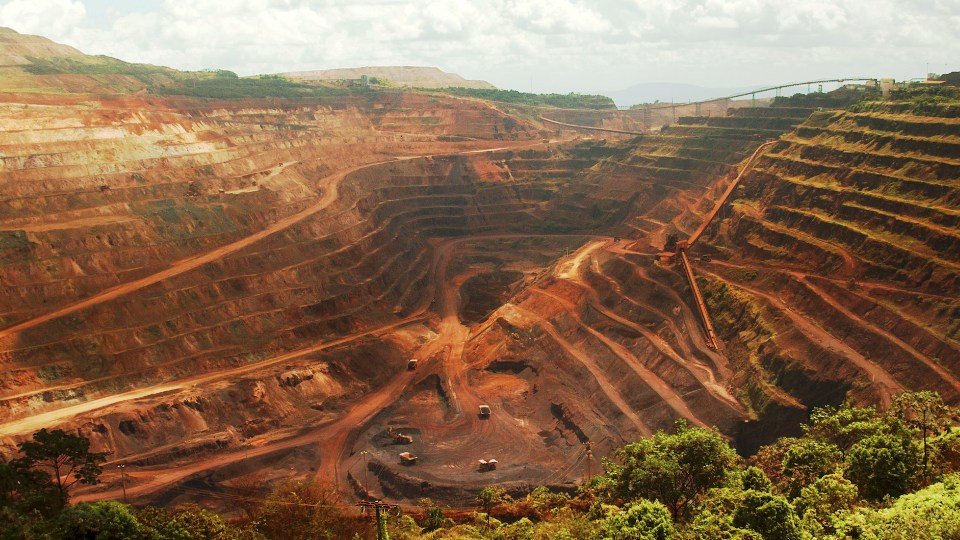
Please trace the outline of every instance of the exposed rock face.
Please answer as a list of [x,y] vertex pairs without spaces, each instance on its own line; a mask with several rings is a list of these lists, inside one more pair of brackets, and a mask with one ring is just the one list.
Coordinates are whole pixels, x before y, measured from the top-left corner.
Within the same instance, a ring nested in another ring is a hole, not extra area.
[[[14,65],[24,85],[49,84],[47,93],[0,93],[0,439],[5,453],[39,427],[64,427],[89,435],[95,447],[140,468],[127,486],[133,498],[168,503],[182,493],[172,486],[202,475],[213,485],[259,470],[278,476],[303,473],[356,487],[363,468],[377,473],[373,490],[396,499],[453,499],[484,484],[567,484],[587,473],[584,442],[598,455],[681,420],[722,430],[745,450],[794,429],[812,406],[852,401],[883,404],[900,388],[935,388],[954,404],[960,400],[957,283],[958,123],[945,112],[917,116],[904,103],[816,113],[814,107],[736,108],[724,116],[683,117],[660,133],[607,142],[536,124],[531,114],[512,116],[490,104],[383,90],[314,99],[211,100],[62,92],[65,76],[31,75]],[[699,227],[746,158],[766,139],[777,139],[691,254],[724,346],[720,352],[707,347],[682,274],[657,256],[670,234],[688,235]],[[626,116],[615,112],[568,113],[571,124],[624,125]],[[407,435],[403,449],[418,456],[417,466],[400,468],[391,432]],[[110,496],[120,486],[108,475],[104,492],[86,497]],[[500,462],[494,472],[476,466],[492,457]],[[114,85],[118,79],[91,79],[86,84]]]
[[291,78],[308,81],[347,80],[359,79],[363,76],[374,77],[388,80],[400,86],[419,88],[442,88],[455,87],[462,88],[495,89],[494,85],[482,80],[468,80],[456,74],[446,72],[434,67],[404,66],[375,66],[373,67],[345,68],[321,70],[291,72],[281,74]]
[[[854,401],[888,403],[891,394],[904,389],[933,389],[955,404],[960,397],[960,298],[957,203],[960,199],[960,161],[960,125],[949,104],[914,115],[909,102],[890,102],[863,108],[864,112],[818,112],[784,139],[750,171],[731,210],[733,214],[711,242],[725,261],[704,271],[709,297],[735,364],[742,366],[743,396],[754,410],[800,408],[837,401],[846,395]],[[761,433],[753,432],[749,446],[767,440]]]
[[[424,262],[429,260],[430,225],[470,228],[470,213],[431,210],[431,203],[461,204],[472,196],[471,159],[440,157],[378,165],[405,156],[430,155],[515,144],[539,135],[528,126],[486,106],[385,92],[374,101],[349,96],[310,102],[220,101],[45,92],[0,95],[0,190],[0,263],[2,358],[0,389],[4,420],[27,422],[3,428],[7,448],[40,426],[77,427],[90,433],[95,445],[121,455],[161,463],[168,447],[185,454],[244,443],[257,435],[338,416],[351,398],[377,387],[400,366],[401,346],[362,331],[397,322],[423,302]],[[31,75],[13,66],[28,85],[59,88],[64,76]],[[493,204],[502,196],[489,189],[483,199]],[[33,37],[15,34],[17,43],[32,43]],[[396,197],[413,196],[412,204],[397,204]],[[347,343],[336,339],[361,332]]]

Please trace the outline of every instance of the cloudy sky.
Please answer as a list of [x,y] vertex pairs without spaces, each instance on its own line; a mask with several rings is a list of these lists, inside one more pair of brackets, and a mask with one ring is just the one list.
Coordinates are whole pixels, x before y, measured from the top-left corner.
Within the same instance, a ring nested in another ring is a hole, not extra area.
[[847,76],[910,78],[924,76],[927,70],[938,72],[960,70],[960,0],[267,0],[0,0],[0,24],[23,33],[39,34],[91,53],[185,69],[226,68],[242,75],[327,68],[378,65],[431,65],[471,78],[487,80],[500,87],[541,92],[607,92],[646,82],[689,83],[712,87],[736,87]]

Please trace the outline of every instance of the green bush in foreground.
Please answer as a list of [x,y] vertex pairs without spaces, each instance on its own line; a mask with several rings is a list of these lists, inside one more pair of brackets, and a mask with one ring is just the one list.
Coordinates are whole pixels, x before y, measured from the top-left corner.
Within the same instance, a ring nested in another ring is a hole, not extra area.
[[[780,439],[744,462],[717,431],[677,423],[673,429],[626,445],[604,461],[604,472],[581,485],[575,497],[542,486],[512,498],[502,486],[489,486],[478,493],[475,513],[452,512],[461,522],[457,524],[429,499],[423,499],[413,516],[387,515],[378,526],[393,540],[434,539],[551,540],[676,540],[712,539],[767,540],[845,539],[960,540],[960,433],[951,427],[958,412],[927,392],[899,396],[888,412],[850,406],[814,410],[801,438]],[[52,461],[64,459],[63,435],[43,431],[29,444],[21,445],[25,456],[0,465],[0,540],[91,538],[101,540],[121,539],[172,540],[344,539],[373,537],[377,526],[353,511],[332,488],[311,482],[280,482],[264,500],[236,494],[237,506],[247,517],[231,520],[193,504],[170,509],[147,508],[137,511],[113,501],[63,506],[60,491],[52,479]],[[69,448],[81,449],[76,464],[84,465],[89,442],[69,439]],[[90,467],[88,479],[95,482],[99,469]]]

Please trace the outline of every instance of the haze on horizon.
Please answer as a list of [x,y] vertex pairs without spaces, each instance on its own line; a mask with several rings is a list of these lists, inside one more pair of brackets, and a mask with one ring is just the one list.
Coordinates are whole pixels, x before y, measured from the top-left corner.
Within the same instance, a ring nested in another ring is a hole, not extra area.
[[907,79],[958,69],[954,60],[960,57],[960,0],[874,0],[779,2],[768,0],[629,0],[603,3],[578,0],[323,0],[195,0],[188,2],[169,0],[0,0],[0,25],[28,34],[38,34],[88,53],[188,70],[222,67],[243,75],[375,65],[432,65],[470,79],[484,79],[500,87],[539,92],[610,93],[639,83],[670,82],[717,88],[740,88],[792,81],[851,76],[879,76]]

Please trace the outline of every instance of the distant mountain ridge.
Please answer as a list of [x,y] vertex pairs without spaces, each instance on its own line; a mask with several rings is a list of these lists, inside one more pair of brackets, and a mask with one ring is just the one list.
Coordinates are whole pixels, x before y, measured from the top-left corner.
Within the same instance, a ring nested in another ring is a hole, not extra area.
[[365,75],[378,78],[386,79],[403,86],[423,88],[445,88],[450,87],[488,89],[497,89],[491,83],[481,80],[468,80],[456,74],[445,72],[435,67],[413,66],[372,66],[368,67],[346,68],[290,72],[279,74],[290,78],[308,81],[358,79]]

